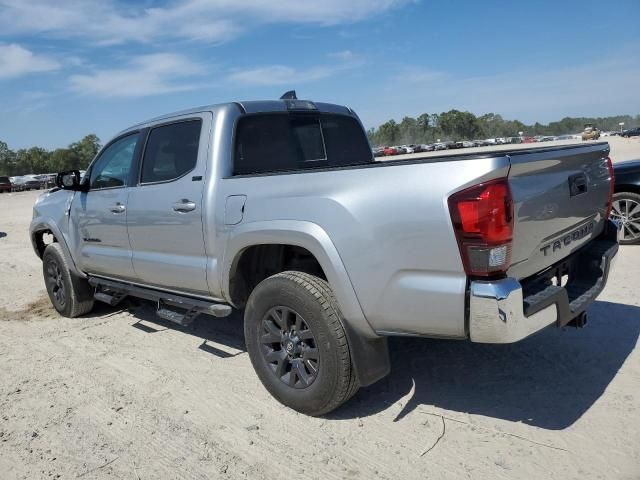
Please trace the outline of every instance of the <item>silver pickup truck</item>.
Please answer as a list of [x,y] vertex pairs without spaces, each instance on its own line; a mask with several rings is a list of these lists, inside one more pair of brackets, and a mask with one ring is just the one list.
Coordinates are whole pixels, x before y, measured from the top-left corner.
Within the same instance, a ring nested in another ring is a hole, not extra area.
[[129,295],[154,301],[160,318],[187,326],[197,315],[226,316],[235,308],[243,310],[246,346],[252,363],[265,388],[280,402],[308,415],[323,415],[345,402],[362,386],[370,385],[390,372],[387,336],[422,336],[496,343],[515,342],[547,326],[585,325],[587,308],[604,287],[618,244],[616,227],[609,219],[614,185],[608,143],[508,150],[383,162],[375,161],[360,120],[350,108],[291,97],[274,101],[253,101],[207,106],[160,117],[122,131],[101,150],[82,179],[77,171],[59,173],[56,188],[40,197],[34,205],[30,234],[36,254],[42,258],[45,284],[52,303],[61,315],[73,317],[88,313],[96,299],[114,305]]

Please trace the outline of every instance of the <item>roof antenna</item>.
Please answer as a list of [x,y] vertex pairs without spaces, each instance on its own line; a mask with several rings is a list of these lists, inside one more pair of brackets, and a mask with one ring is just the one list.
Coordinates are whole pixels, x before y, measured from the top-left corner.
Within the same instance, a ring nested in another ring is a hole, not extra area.
[[288,91],[281,96],[280,99],[285,100],[297,100],[296,90],[291,90],[289,91]]

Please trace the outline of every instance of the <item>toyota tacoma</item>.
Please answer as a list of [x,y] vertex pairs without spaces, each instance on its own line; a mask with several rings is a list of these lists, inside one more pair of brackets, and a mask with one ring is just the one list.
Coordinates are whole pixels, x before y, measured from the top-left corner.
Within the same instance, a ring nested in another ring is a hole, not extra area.
[[607,143],[507,150],[447,156],[418,157],[396,161],[375,161],[359,117],[348,107],[299,99],[290,93],[279,100],[238,102],[192,109],[156,118],[124,130],[101,149],[82,178],[78,171],[62,172],[57,179],[58,187],[42,195],[34,205],[30,234],[35,252],[42,259],[45,285],[53,306],[63,316],[74,317],[89,313],[96,300],[115,305],[130,295],[155,302],[159,318],[186,326],[199,315],[226,316],[234,309],[243,310],[246,347],[257,376],[277,401],[308,415],[323,415],[344,403],[362,386],[370,385],[389,373],[388,336],[434,337],[484,343],[514,343],[548,326],[585,325],[586,310],[603,288],[618,247],[616,225],[609,220],[613,191],[613,172]]

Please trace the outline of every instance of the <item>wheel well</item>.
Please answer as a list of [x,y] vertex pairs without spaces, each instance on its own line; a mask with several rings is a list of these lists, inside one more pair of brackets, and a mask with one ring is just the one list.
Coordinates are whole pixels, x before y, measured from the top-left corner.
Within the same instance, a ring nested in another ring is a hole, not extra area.
[[40,258],[42,258],[45,250],[48,245],[52,243],[57,242],[55,235],[50,230],[46,229],[38,231],[33,233],[34,241],[36,248],[37,252]]
[[233,264],[230,279],[229,294],[234,305],[238,308],[243,308],[252,290],[263,280],[272,275],[289,270],[304,272],[314,275],[326,280],[326,276],[319,262],[311,252],[302,247],[283,244],[265,244],[248,247],[239,254]]
[[640,194],[640,187],[639,185],[629,184],[624,184],[622,185],[616,185],[614,191],[614,193],[620,193],[629,192],[637,194]]

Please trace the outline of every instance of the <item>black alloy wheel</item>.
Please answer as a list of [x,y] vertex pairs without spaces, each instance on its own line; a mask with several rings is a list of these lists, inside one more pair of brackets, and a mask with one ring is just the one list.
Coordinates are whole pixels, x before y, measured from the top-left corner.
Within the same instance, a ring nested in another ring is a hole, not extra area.
[[290,387],[300,389],[309,387],[316,380],[320,366],[320,357],[315,337],[313,333],[302,316],[290,308],[283,306],[277,306],[270,309],[264,317],[261,324],[261,335],[260,339],[263,357],[273,373],[278,379]]
[[51,257],[46,260],[46,273],[45,278],[47,289],[50,293],[50,297],[57,310],[63,310],[67,301],[67,293],[65,283],[63,277],[61,268],[56,259]]

